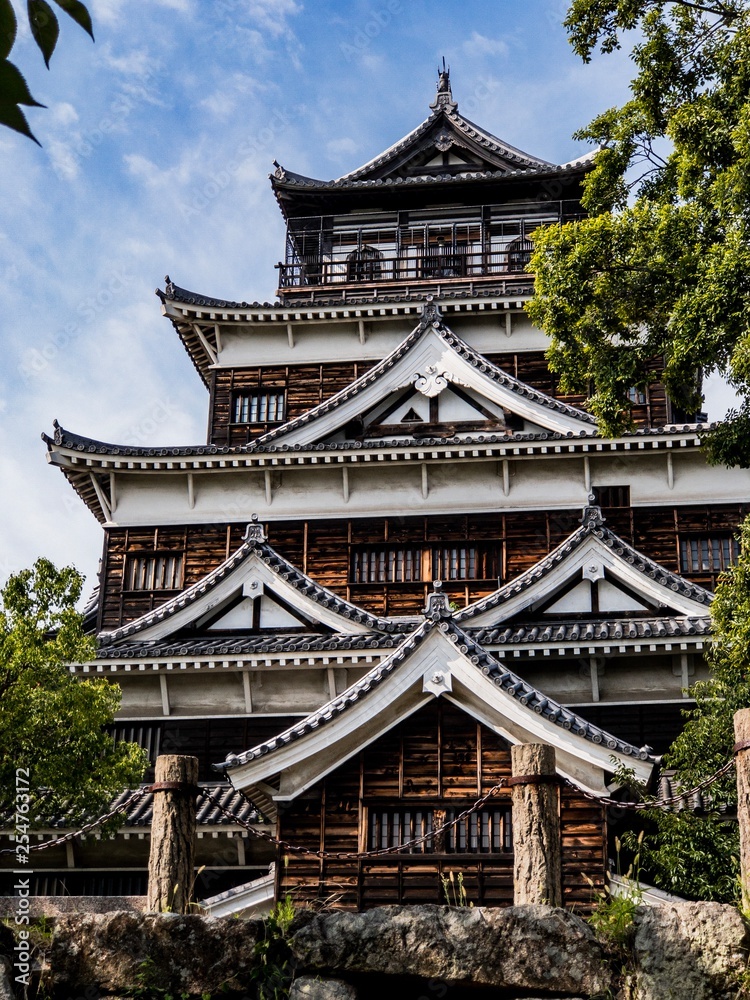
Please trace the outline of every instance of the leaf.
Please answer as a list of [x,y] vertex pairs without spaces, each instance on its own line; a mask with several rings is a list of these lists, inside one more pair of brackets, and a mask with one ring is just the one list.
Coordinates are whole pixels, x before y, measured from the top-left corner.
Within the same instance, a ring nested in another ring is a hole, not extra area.
[[54,51],[59,35],[59,25],[54,11],[46,0],[29,0],[27,5],[29,22],[34,39],[43,55],[46,66],[49,68],[49,61]]
[[1,60],[0,65],[0,104],[7,105],[23,104],[29,106],[46,107],[34,99],[23,76],[15,66],[7,60]]
[[16,38],[17,24],[16,17],[10,0],[0,0],[0,59],[5,59],[9,54]]
[[0,104],[0,125],[8,127],[25,135],[34,141],[38,145],[42,146],[31,131],[25,116],[19,107],[14,104]]
[[79,0],[53,0],[61,8],[87,32],[94,41],[93,27],[90,15],[85,5]]

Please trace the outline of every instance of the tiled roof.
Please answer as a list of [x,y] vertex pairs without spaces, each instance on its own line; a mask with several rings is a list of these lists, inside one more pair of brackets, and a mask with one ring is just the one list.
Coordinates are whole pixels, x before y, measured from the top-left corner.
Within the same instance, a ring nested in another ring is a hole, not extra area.
[[562,706],[500,663],[458,626],[453,618],[436,617],[427,619],[389,656],[341,694],[301,721],[275,737],[239,755],[230,754],[224,763],[215,765],[218,770],[228,770],[275,751],[319,728],[337,717],[376,688],[405,661],[433,629],[439,628],[476,667],[499,687],[531,711],[584,738],[622,754],[644,760],[650,759],[650,753],[644,748],[637,748],[590,723],[574,712]]
[[[196,802],[196,816],[198,824],[208,826],[223,825],[234,825],[234,821],[227,816],[205,796],[204,789],[240,819],[249,822],[257,822],[261,818],[254,805],[240,792],[224,783],[218,782],[200,782],[200,790]],[[153,813],[154,792],[147,792],[129,807],[120,817],[120,821],[124,827],[149,827],[152,821]],[[56,829],[67,829],[72,827],[71,817],[65,813],[45,821],[45,827]],[[133,794],[133,790],[125,790],[112,801],[110,810],[123,803]],[[0,829],[6,829],[12,826],[12,817],[5,816],[0,819]]]
[[525,384],[490,362],[444,325],[437,304],[429,299],[425,304],[420,322],[398,348],[349,386],[311,410],[258,438],[252,450],[257,450],[287,433],[312,422],[335,409],[378,381],[420,341],[428,331],[434,331],[451,349],[490,379],[517,394],[556,413],[560,413],[591,425],[592,433],[596,432],[596,419],[593,415],[555,399]]
[[[325,289],[326,294],[321,295],[322,289],[318,286],[310,290],[310,299],[304,299],[295,295],[293,300],[288,302],[248,301],[227,300],[205,295],[182,288],[168,281],[164,291],[157,289],[156,294],[162,299],[214,310],[227,311],[276,310],[292,313],[301,308],[320,308],[342,306],[370,305],[384,303],[408,304],[423,301],[430,292],[413,289],[407,295],[403,292],[389,292],[385,286],[360,292],[347,289],[345,296],[333,288]],[[492,299],[505,295],[530,295],[533,291],[533,284],[518,282],[512,275],[493,285],[455,290],[441,288],[440,300],[458,300],[482,298]]]
[[697,618],[625,618],[602,621],[520,623],[477,629],[467,629],[478,643],[487,646],[528,643],[563,643],[597,641],[621,641],[692,636],[707,636],[711,633],[710,617]]
[[636,570],[663,587],[708,607],[713,599],[711,593],[703,588],[668,570],[636,550],[607,527],[604,523],[600,508],[591,506],[584,509],[582,525],[547,556],[516,578],[487,597],[456,613],[456,620],[462,623],[470,623],[472,618],[491,608],[499,606],[515,597],[548,574],[592,535],[601,540],[604,544]]
[[323,635],[316,633],[290,633],[270,635],[255,635],[241,636],[218,633],[214,636],[189,637],[138,643],[106,644],[97,650],[97,659],[136,659],[187,656],[198,657],[217,655],[226,656],[273,654],[297,654],[309,652],[329,652],[392,648],[402,641],[407,630],[400,622],[401,631],[391,633],[363,633]]
[[397,623],[374,615],[339,597],[307,576],[282,557],[267,543],[259,525],[254,523],[248,526],[248,535],[243,544],[218,567],[189,588],[157,608],[128,624],[110,632],[102,633],[100,639],[105,646],[130,637],[156,623],[160,622],[198,600],[228,576],[234,569],[254,552],[275,572],[302,594],[322,607],[332,610],[344,618],[367,626],[374,631],[384,633],[397,633],[400,627]]

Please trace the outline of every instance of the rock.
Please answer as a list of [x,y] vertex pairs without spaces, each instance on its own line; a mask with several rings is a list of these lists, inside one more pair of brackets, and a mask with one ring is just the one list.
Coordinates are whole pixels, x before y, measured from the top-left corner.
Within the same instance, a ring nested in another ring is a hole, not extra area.
[[417,977],[450,985],[470,984],[508,990],[535,990],[571,995],[598,995],[614,989],[614,978],[607,964],[604,951],[585,922],[566,910],[541,905],[505,908],[459,908],[434,905],[386,906],[362,913],[338,912],[318,915],[291,937],[290,947],[300,970],[362,975],[375,974]]
[[197,915],[155,914],[142,915],[128,912],[110,914],[68,915],[57,918],[47,956],[47,971],[44,984],[49,994],[75,996],[85,994],[86,989],[115,994],[146,988],[173,993],[197,995],[225,990],[243,990],[248,982],[248,973],[259,964],[253,949],[263,933],[262,921],[204,917]]
[[15,994],[12,983],[12,967],[11,962],[8,958],[0,957],[0,1000],[15,1000]]
[[636,968],[634,976],[634,1000],[729,1000],[734,1000],[738,993],[738,977],[746,968],[750,943],[747,925],[735,907],[711,902],[691,903],[686,902],[653,907],[641,906],[637,911],[634,950]]
[[289,1000],[357,1000],[357,992],[355,987],[343,980],[331,978],[302,976],[294,980],[289,995]]

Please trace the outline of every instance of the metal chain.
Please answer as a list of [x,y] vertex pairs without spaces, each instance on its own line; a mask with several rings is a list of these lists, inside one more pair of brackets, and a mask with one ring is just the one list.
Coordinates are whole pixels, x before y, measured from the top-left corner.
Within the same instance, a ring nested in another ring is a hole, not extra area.
[[569,778],[563,778],[564,783],[579,792],[585,797],[602,805],[640,811],[672,805],[699,792],[708,787],[727,774],[735,765],[735,760],[733,756],[720,768],[693,788],[675,794],[666,798],[643,801],[622,801],[606,796],[599,796],[586,790]]
[[[112,809],[107,813],[84,825],[79,829],[42,843],[28,847],[28,852],[38,851],[63,844],[79,836],[83,835],[100,826],[128,808],[151,790],[151,785],[146,785],[134,792],[124,801]],[[17,853],[18,847],[0,850],[0,855]]]
[[[507,784],[508,779],[503,779],[472,805],[457,816],[428,833],[395,846],[364,852],[331,852],[311,849],[281,840],[254,827],[216,799],[207,788],[201,789],[203,797],[209,801],[226,816],[245,828],[254,836],[289,851],[326,859],[342,860],[383,856],[401,852],[420,845],[441,835],[481,808],[488,800]],[[673,805],[700,792],[726,775],[736,764],[733,756],[720,768],[693,788],[665,798],[646,801],[624,801],[590,792],[571,779],[563,777],[562,781],[569,787],[598,804],[639,811]],[[128,808],[153,789],[151,785],[145,785],[107,813],[76,830],[28,848],[29,853],[61,845],[101,826]],[[0,855],[15,854],[18,847],[0,850]]]
[[439,836],[478,810],[507,783],[507,779],[503,779],[471,806],[452,819],[422,836],[414,838],[399,845],[366,852],[332,852],[313,849],[289,843],[258,830],[239,817],[217,800],[206,790],[205,797],[224,814],[247,829],[253,835],[287,851],[308,855],[323,859],[345,860],[383,856],[401,852],[424,843]]

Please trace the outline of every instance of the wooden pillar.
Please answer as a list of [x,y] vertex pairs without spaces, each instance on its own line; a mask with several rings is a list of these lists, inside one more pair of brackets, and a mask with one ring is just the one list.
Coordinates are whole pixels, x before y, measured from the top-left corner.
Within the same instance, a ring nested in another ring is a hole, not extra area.
[[173,755],[162,755],[157,758],[155,770],[154,799],[150,850],[147,907],[148,912],[188,913],[193,888],[196,823],[195,794],[197,784],[199,763],[196,757]]
[[512,767],[512,818],[514,861],[514,905],[533,904],[562,906],[561,849],[560,812],[554,748],[545,744],[519,744],[511,747]]
[[747,912],[750,905],[750,709],[741,709],[734,714],[734,730],[736,747],[737,814],[739,830],[740,852],[740,871],[742,912]]

